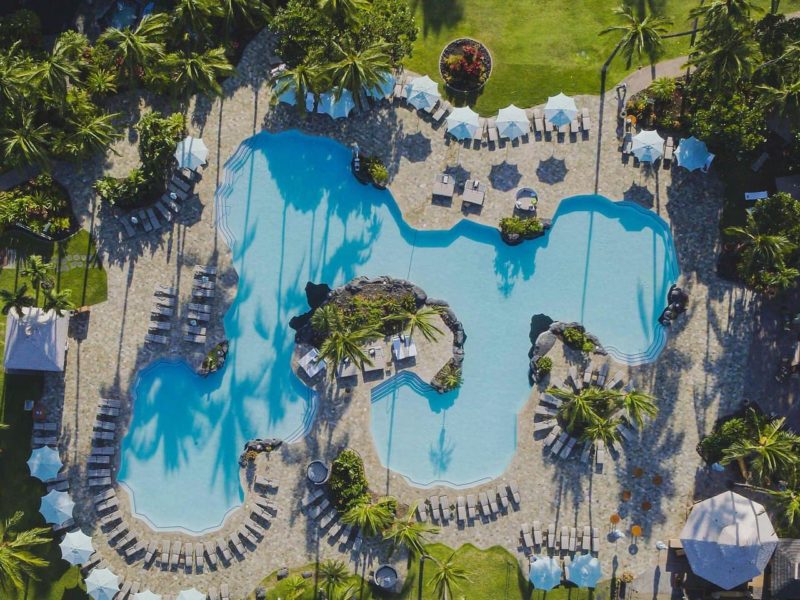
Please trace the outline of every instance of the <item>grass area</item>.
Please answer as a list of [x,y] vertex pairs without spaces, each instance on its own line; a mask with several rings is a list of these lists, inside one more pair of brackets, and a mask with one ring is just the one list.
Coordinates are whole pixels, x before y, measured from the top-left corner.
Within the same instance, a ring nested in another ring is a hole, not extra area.
[[[467,598],[488,598],[498,600],[601,600],[609,597],[609,582],[602,583],[594,593],[586,589],[562,586],[545,593],[533,590],[525,574],[520,570],[517,557],[498,545],[482,551],[469,543],[456,550],[456,563],[470,574],[470,581],[464,584],[463,589],[455,591],[455,600],[462,594]],[[423,584],[421,597],[419,587],[420,569],[418,563],[412,564],[400,594],[385,596],[374,590],[358,576],[353,576],[351,584],[362,593],[355,596],[360,600],[372,600],[384,598],[393,598],[399,600],[438,600],[430,583],[434,573],[431,563],[425,560],[422,571]],[[274,572],[262,581],[262,586],[267,588],[267,600],[277,600],[286,596],[285,580],[278,583]],[[454,550],[444,544],[430,544],[426,548],[429,555],[438,560],[446,560]],[[300,600],[315,600],[313,578],[308,580],[307,589]],[[304,571],[315,573],[315,564],[291,570],[290,575],[299,575]]]
[[[449,41],[461,37],[472,37],[487,45],[493,57],[493,70],[490,78],[474,105],[475,110],[486,116],[511,103],[524,108],[542,102],[561,91],[570,94],[598,94],[600,81],[599,70],[621,37],[615,32],[600,37],[597,32],[619,22],[611,10],[621,2],[614,0],[580,0],[573,2],[558,0],[541,0],[534,3],[528,0],[411,0],[420,30],[413,54],[405,63],[410,70],[428,75],[441,83],[438,66],[440,52]],[[654,0],[646,4],[659,7],[660,13],[674,20],[670,32],[675,33],[691,30],[688,12],[699,3],[695,0]],[[665,40],[665,59],[688,54],[689,35]],[[607,86],[613,86],[627,74],[623,58],[614,59],[608,74]],[[800,0],[784,0],[781,4],[782,12],[800,11]],[[761,6],[769,6],[768,0],[757,0]],[[644,0],[625,0],[637,4]],[[634,63],[632,71],[640,66]]]

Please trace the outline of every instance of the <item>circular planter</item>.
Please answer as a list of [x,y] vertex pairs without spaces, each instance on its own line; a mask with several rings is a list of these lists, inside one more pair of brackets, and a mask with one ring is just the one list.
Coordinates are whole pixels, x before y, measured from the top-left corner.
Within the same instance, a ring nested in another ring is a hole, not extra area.
[[[491,75],[492,67],[492,58],[487,47],[479,41],[469,38],[459,38],[448,43],[440,54],[439,65],[440,74],[445,82],[447,87],[457,92],[466,93],[476,92],[483,88]],[[464,49],[473,46],[476,50],[476,54],[485,67],[485,74],[481,79],[453,78],[447,63],[448,58],[455,55],[464,56]]]
[[375,585],[384,590],[393,590],[397,584],[398,580],[398,574],[396,570],[393,566],[386,564],[382,564],[376,570],[374,576]]
[[307,468],[307,478],[316,485],[322,485],[327,481],[330,473],[329,469],[322,461],[316,460],[310,463]]

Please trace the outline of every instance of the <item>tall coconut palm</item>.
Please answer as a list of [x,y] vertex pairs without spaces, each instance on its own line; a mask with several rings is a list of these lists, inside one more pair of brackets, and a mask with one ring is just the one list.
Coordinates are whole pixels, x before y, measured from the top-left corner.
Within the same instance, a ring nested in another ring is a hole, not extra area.
[[437,535],[441,528],[425,523],[418,522],[415,516],[417,505],[415,504],[410,507],[405,519],[395,519],[390,528],[384,532],[384,539],[391,540],[394,547],[403,546],[407,548],[411,557],[416,558],[420,556],[424,553],[424,545],[428,543],[427,535]]
[[16,312],[17,316],[23,318],[23,309],[34,305],[34,299],[27,295],[27,285],[24,284],[15,290],[4,289],[0,289],[0,301],[2,304],[0,311],[3,315],[8,315],[12,310]]
[[306,590],[306,580],[297,575],[286,578],[283,584],[283,588],[285,600],[300,600]]
[[181,95],[188,95],[194,93],[202,93],[210,95],[222,95],[222,88],[217,79],[233,75],[236,71],[227,59],[224,49],[220,47],[207,50],[201,53],[191,52],[183,55],[179,55],[175,65],[175,74],[174,78],[176,88]]
[[53,131],[48,123],[37,123],[36,112],[31,109],[22,109],[6,128],[0,129],[0,151],[7,164],[18,166],[37,164],[46,168],[49,167]]
[[74,306],[71,300],[71,296],[72,292],[68,288],[57,292],[51,291],[47,291],[45,294],[45,299],[43,305],[43,309],[48,312],[53,311],[59,317],[63,316],[66,311],[72,310]]
[[698,51],[690,56],[689,64],[706,74],[711,82],[719,89],[751,76],[759,60],[759,50],[758,45],[749,33],[741,30],[735,30],[719,39],[709,39],[698,45]]
[[329,303],[317,308],[313,313],[310,321],[313,331],[320,336],[327,336],[333,330],[344,327],[343,320],[341,312],[336,305]]
[[270,8],[261,0],[221,0],[220,5],[222,16],[225,26],[226,35],[230,35],[237,23],[243,23],[252,28],[256,28],[266,24],[270,14]]
[[350,575],[346,566],[342,561],[329,559],[325,561],[320,565],[319,572],[324,584],[326,595],[330,598],[333,590],[345,584]]
[[620,396],[617,402],[619,407],[623,409],[629,422],[636,425],[639,429],[643,428],[645,417],[652,418],[658,413],[658,409],[654,403],[654,397],[638,390],[632,390]]
[[49,562],[45,559],[37,556],[31,551],[35,548],[47,544],[52,540],[48,536],[50,528],[35,528],[24,530],[20,527],[23,516],[23,512],[17,512],[11,518],[0,521],[0,591],[4,592],[3,597],[16,597],[18,593],[23,592],[26,579],[38,580],[38,571],[48,566]]
[[386,317],[386,321],[402,323],[409,336],[413,336],[415,331],[419,331],[425,339],[432,342],[436,340],[443,332],[436,324],[439,316],[443,313],[443,309],[438,306],[424,306],[414,311],[402,311],[396,314]]
[[345,48],[334,42],[334,47],[339,57],[338,61],[330,65],[327,69],[328,75],[334,87],[337,98],[345,90],[349,90],[352,94],[357,106],[361,107],[363,103],[363,92],[384,83],[391,66],[388,46],[383,42],[378,42],[361,51]]
[[751,0],[714,0],[708,3],[702,3],[690,11],[690,19],[698,18],[703,20],[703,27],[706,32],[712,32],[724,29],[729,31],[748,24],[752,13],[760,13],[764,10]]
[[76,115],[67,119],[67,133],[62,144],[65,152],[74,157],[87,156],[97,152],[104,152],[115,141],[121,138],[122,134],[113,122],[119,115],[119,113],[101,113],[97,114],[89,113]]
[[382,336],[379,331],[368,328],[353,331],[342,325],[341,327],[330,331],[327,337],[321,345],[319,353],[320,358],[325,359],[330,365],[329,373],[331,377],[335,376],[337,368],[346,358],[362,369],[365,364],[373,364],[363,348],[366,343]]
[[455,563],[455,551],[444,561],[434,560],[435,570],[430,583],[434,586],[434,590],[439,600],[450,600],[454,590],[459,589],[461,584],[470,581],[469,574],[466,570]]
[[601,420],[598,410],[598,402],[603,398],[591,388],[585,388],[576,393],[572,391],[555,387],[551,387],[546,391],[563,402],[558,410],[559,416],[564,422],[567,430],[572,432],[577,426],[582,427]]
[[623,24],[609,27],[601,31],[600,35],[615,32],[621,32],[622,36],[616,48],[626,58],[626,68],[630,68],[633,62],[634,55],[639,63],[645,55],[652,66],[662,51],[662,36],[668,31],[668,27],[673,22],[662,16],[650,14],[642,18],[636,14],[631,6],[619,6],[612,11],[621,18]]
[[44,56],[42,60],[34,63],[27,73],[35,85],[43,88],[53,104],[59,106],[63,105],[66,95],[68,84],[80,84],[80,71],[78,63],[79,54],[83,49],[83,43],[79,38],[65,33],[57,38],[50,52]]
[[360,20],[366,7],[368,6],[366,0],[318,0],[317,4],[319,9],[333,19],[337,20],[342,23],[357,24]]
[[621,435],[618,429],[620,423],[619,419],[605,419],[601,418],[588,424],[583,430],[582,439],[585,441],[595,442],[602,441],[607,448],[621,441]]
[[394,519],[394,514],[392,509],[393,499],[387,498],[382,498],[375,502],[372,502],[367,499],[357,504],[346,512],[341,517],[343,522],[358,527],[366,536],[370,537],[374,536],[390,527]]
[[218,0],[179,0],[173,9],[173,19],[172,24],[173,30],[194,45],[198,45],[209,38],[209,33],[212,29],[214,19],[223,16],[223,9]]
[[[757,86],[767,103],[775,107],[784,115],[800,115],[800,77],[796,80],[777,87],[766,85]],[[800,70],[800,63],[798,67]]]
[[777,234],[765,234],[760,231],[754,218],[748,214],[746,224],[741,227],[737,226],[727,227],[724,231],[725,235],[730,236],[739,241],[739,249],[742,255],[742,268],[746,274],[753,274],[765,269],[773,271],[780,267],[784,266],[784,256],[796,248],[785,236]]
[[733,461],[737,461],[744,477],[749,480],[751,470],[758,480],[768,480],[775,475],[782,469],[794,467],[798,462],[797,448],[800,443],[800,437],[784,428],[785,418],[768,420],[752,411],[753,437],[738,440],[724,451],[721,463],[728,464]]
[[300,112],[304,111],[306,106],[306,95],[310,92],[314,94],[319,93],[320,83],[322,72],[320,67],[308,62],[303,62],[293,68],[285,70],[275,79],[274,98],[278,98],[289,92],[293,92],[296,100],[295,105]]
[[3,52],[0,52],[0,99],[6,106],[11,107],[17,106],[18,101],[22,98],[27,87],[27,83],[26,85],[28,69],[19,49],[22,42],[17,41],[9,48]]
[[797,489],[776,490],[761,488],[759,489],[769,495],[772,503],[778,513],[779,520],[789,529],[794,529],[796,525],[800,525],[800,493]]
[[98,42],[106,44],[115,50],[118,61],[129,80],[142,76],[155,63],[164,57],[164,42],[167,36],[170,21],[167,13],[155,13],[144,17],[135,29],[126,28],[120,29],[110,27],[99,37]]
[[27,277],[30,281],[36,293],[35,299],[38,303],[39,292],[42,287],[49,287],[51,280],[49,276],[52,269],[52,264],[48,263],[39,255],[31,255],[26,261],[24,266],[20,272],[23,277]]

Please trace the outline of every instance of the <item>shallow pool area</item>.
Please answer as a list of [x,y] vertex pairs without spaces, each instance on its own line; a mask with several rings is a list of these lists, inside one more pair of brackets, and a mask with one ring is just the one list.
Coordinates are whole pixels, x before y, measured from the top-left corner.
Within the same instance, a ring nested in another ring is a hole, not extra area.
[[224,324],[230,347],[225,369],[206,378],[197,377],[184,363],[158,362],[141,371],[133,387],[133,420],[122,445],[122,463],[118,479],[131,490],[136,512],[157,528],[201,532],[218,527],[243,498],[237,458],[245,441],[254,437],[301,438],[315,416],[316,399],[290,370],[295,333],[287,326],[292,317],[308,310],[304,290],[307,281],[340,285],[357,276],[388,275],[413,281],[433,297],[446,299],[464,325],[467,336],[461,389],[441,396],[408,371],[377,385],[372,391],[371,426],[375,449],[382,462],[420,487],[442,481],[459,487],[500,475],[516,449],[516,415],[530,395],[527,367],[531,316],[540,312],[559,320],[578,320],[597,335],[616,360],[631,363],[653,360],[665,343],[665,332],[657,322],[669,287],[679,276],[676,255],[667,224],[651,212],[636,205],[589,195],[563,199],[547,236],[513,247],[503,244],[495,228],[464,221],[448,231],[417,231],[406,224],[390,193],[359,184],[349,173],[350,150],[332,140],[288,132],[279,134],[262,133],[245,141],[226,165],[225,179],[217,194],[219,226],[231,248],[233,265],[239,275],[239,289]]

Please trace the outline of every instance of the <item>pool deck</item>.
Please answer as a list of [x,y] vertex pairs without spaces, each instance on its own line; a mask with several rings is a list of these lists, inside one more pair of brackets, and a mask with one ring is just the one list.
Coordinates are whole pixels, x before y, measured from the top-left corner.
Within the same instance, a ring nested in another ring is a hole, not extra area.
[[[95,545],[112,570],[159,593],[172,594],[191,585],[203,590],[228,582],[233,598],[247,595],[271,571],[328,558],[350,559],[358,572],[367,573],[381,558],[371,551],[357,558],[327,541],[298,509],[305,488],[304,468],[311,459],[331,460],[345,443],[364,456],[368,478],[376,492],[393,494],[407,505],[433,493],[413,487],[380,464],[370,438],[368,385],[358,384],[346,402],[324,400],[310,436],[259,462],[280,485],[277,495],[278,516],[255,552],[226,569],[198,574],[171,573],[124,563],[97,526],[85,480],[97,403],[100,396],[126,399],[136,371],[166,353],[143,345],[154,284],[176,285],[183,301],[187,299],[194,264],[219,264],[224,293],[214,300],[214,318],[205,350],[224,337],[221,320],[235,293],[236,277],[226,245],[214,227],[214,191],[221,178],[222,165],[242,140],[265,128],[273,132],[293,128],[351,143],[386,160],[391,175],[390,188],[409,224],[421,228],[449,228],[462,217],[495,226],[501,217],[512,214],[516,186],[532,186],[539,192],[539,216],[550,217],[563,197],[596,192],[613,199],[629,199],[647,206],[671,224],[682,275],[679,283],[690,294],[689,312],[672,326],[667,346],[655,363],[629,369],[629,376],[659,399],[659,417],[600,475],[576,461],[552,461],[531,434],[535,402],[529,402],[519,415],[517,452],[502,479],[517,479],[522,493],[521,509],[486,523],[445,527],[436,540],[455,546],[469,541],[484,548],[498,543],[518,553],[520,524],[594,525],[601,531],[600,557],[606,576],[626,570],[641,572],[657,559],[656,541],[677,537],[692,501],[722,487],[721,479],[702,469],[694,447],[720,414],[731,410],[745,397],[755,309],[749,292],[716,277],[715,260],[722,189],[717,177],[675,169],[651,171],[622,163],[615,134],[616,96],[609,92],[603,106],[603,136],[598,144],[599,97],[577,96],[578,107],[589,107],[595,127],[587,141],[513,143],[496,148],[467,149],[446,141],[443,134],[406,107],[386,107],[336,122],[322,115],[301,120],[286,106],[271,107],[263,60],[267,35],[262,32],[245,52],[238,77],[226,83],[225,99],[189,109],[191,135],[202,136],[211,150],[210,163],[196,189],[200,199],[190,217],[168,232],[122,241],[113,210],[95,205],[90,185],[102,171],[122,176],[139,161],[133,136],[120,141],[106,160],[84,165],[79,171],[59,165],[54,176],[69,188],[77,213],[88,229],[92,224],[109,278],[109,301],[95,307],[70,344],[64,377],[48,377],[45,401],[52,414],[61,414],[61,453],[67,465],[77,524],[94,536]],[[430,191],[435,174],[458,164],[459,178],[476,177],[490,185],[483,211],[463,213],[457,197],[451,207],[432,204]],[[645,534],[634,549],[627,542],[607,542],[608,517],[617,511],[623,518],[620,529],[639,523]],[[141,542],[156,539],[195,541],[189,535],[152,533],[144,522],[127,520]],[[146,103],[137,97],[115,106],[134,124]],[[199,358],[198,349],[181,343],[165,355]],[[556,346],[554,375],[565,375],[569,359]],[[236,531],[244,515],[234,512],[220,534]],[[435,489],[451,498],[483,488],[465,490]],[[622,502],[622,490],[632,490],[631,502]],[[664,480],[658,487],[649,480],[656,473]],[[645,477],[634,479],[634,468],[643,468]],[[644,499],[653,505],[646,513],[640,509]],[[450,349],[442,344],[442,363]]]

